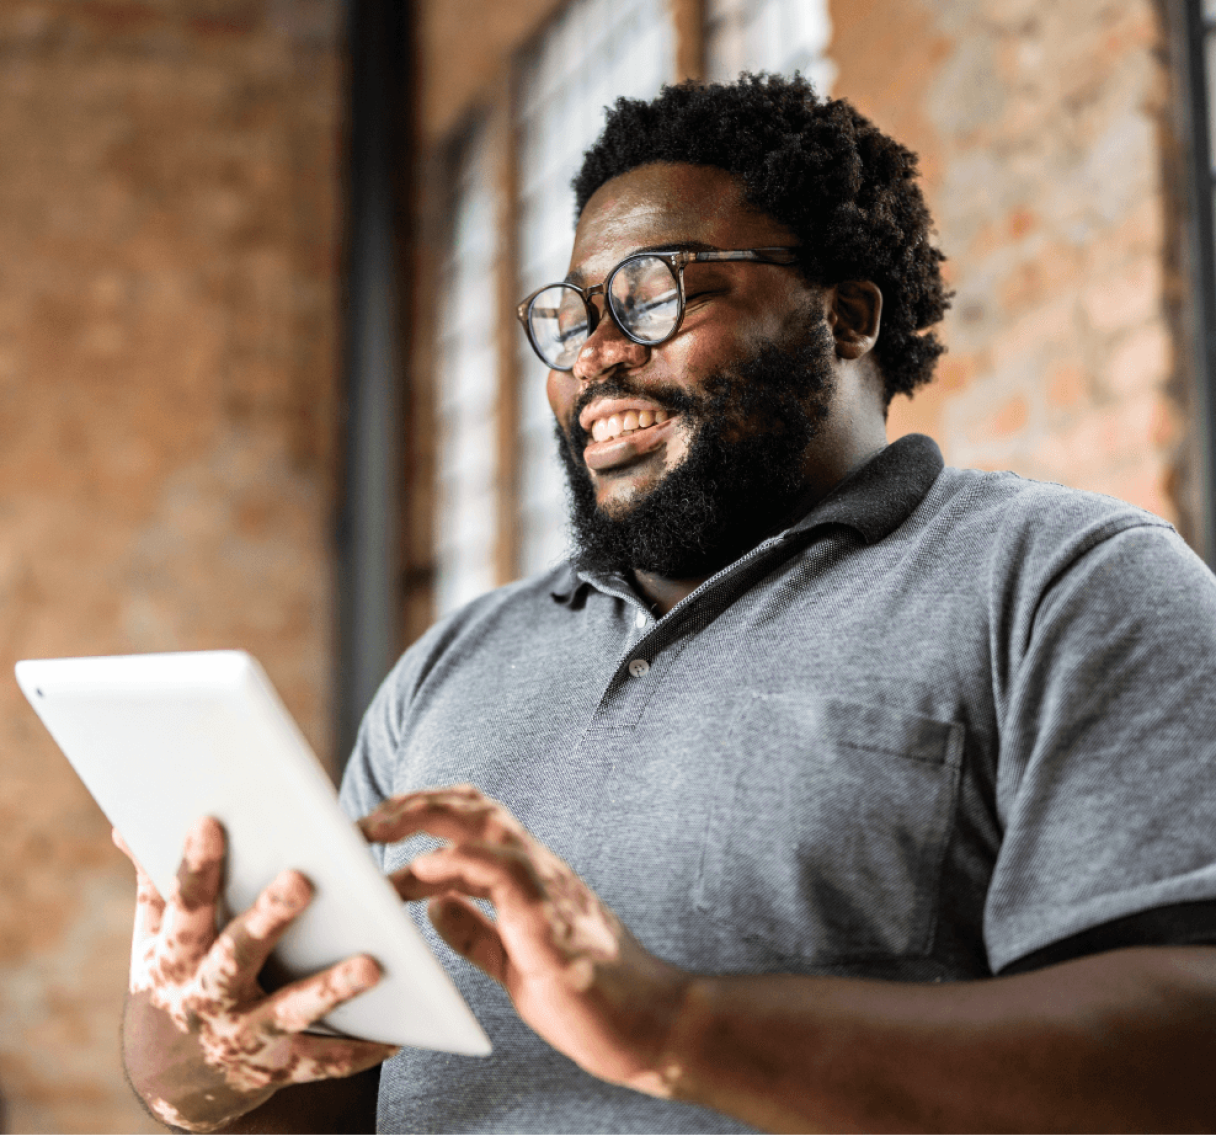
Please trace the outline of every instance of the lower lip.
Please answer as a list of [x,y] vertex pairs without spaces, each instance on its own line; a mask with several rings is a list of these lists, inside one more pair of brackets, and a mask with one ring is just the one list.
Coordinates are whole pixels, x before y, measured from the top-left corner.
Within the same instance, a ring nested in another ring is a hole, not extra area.
[[590,469],[598,471],[625,465],[653,451],[665,443],[673,431],[679,416],[668,419],[662,423],[603,441],[591,443],[584,448],[584,461]]

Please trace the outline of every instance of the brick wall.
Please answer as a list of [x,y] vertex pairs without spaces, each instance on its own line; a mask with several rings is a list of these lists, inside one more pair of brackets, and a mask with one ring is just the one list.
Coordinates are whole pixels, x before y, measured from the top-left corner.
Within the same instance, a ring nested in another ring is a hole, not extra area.
[[1152,0],[1082,0],[1060,5],[1038,0],[851,0],[834,4],[833,57],[840,67],[838,91],[922,155],[926,187],[957,296],[943,333],[950,349],[934,386],[892,406],[891,435],[919,429],[936,437],[953,464],[1007,470],[1117,495],[1178,522],[1194,540],[1194,523],[1177,482],[1190,445],[1186,394],[1169,315],[1173,188],[1166,183],[1163,137],[1169,130],[1170,75],[1162,30]]
[[[0,6],[0,643],[0,1080],[12,1131],[152,1131],[120,1084],[115,1037],[131,911],[131,873],[108,844],[106,826],[8,678],[17,657],[240,645],[258,654],[319,751],[329,751],[333,602],[330,546],[337,391],[339,0],[6,0]],[[1189,415],[1170,311],[1177,301],[1167,152],[1169,73],[1153,0],[836,0],[837,90],[922,154],[926,188],[958,295],[944,333],[950,348],[937,384],[892,408],[892,435],[916,428],[935,435],[953,463],[1009,469],[1117,494],[1189,525],[1179,474],[1189,449]],[[420,0],[425,137],[439,141],[501,73],[502,62],[558,1]]]
[[6,0],[0,7],[0,692],[0,1083],[13,1131],[156,1131],[131,1102],[119,1074],[116,1038],[132,905],[132,872],[109,844],[107,826],[18,693],[11,668],[18,657],[240,646],[256,652],[320,753],[329,749],[333,606],[330,538],[337,389],[337,142],[340,105],[339,0]]
[[460,119],[470,105],[485,101],[504,72],[506,61],[561,6],[562,0],[511,0],[510,4],[488,0],[415,0],[420,48],[419,127],[423,139],[433,143],[461,124]]

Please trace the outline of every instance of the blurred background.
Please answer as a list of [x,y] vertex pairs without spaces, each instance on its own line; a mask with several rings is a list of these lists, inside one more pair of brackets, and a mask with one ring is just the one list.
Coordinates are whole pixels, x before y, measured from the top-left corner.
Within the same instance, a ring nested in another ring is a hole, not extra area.
[[672,79],[733,77],[741,68],[803,72],[918,151],[956,297],[938,382],[892,408],[891,436],[918,429],[937,438],[950,463],[1014,471],[1119,496],[1169,518],[1211,563],[1216,528],[1211,448],[1216,317],[1205,5],[1197,0],[301,0],[2,0],[0,26],[0,1088],[9,1132],[155,1131],[123,1087],[116,1044],[132,906],[132,872],[109,843],[108,827],[17,691],[11,665],[22,657],[241,647],[257,655],[335,777],[367,700],[397,654],[439,614],[492,586],[550,565],[564,550],[563,501],[539,370],[513,320],[519,297],[564,272],[573,227],[569,178],[615,96],[649,96]]

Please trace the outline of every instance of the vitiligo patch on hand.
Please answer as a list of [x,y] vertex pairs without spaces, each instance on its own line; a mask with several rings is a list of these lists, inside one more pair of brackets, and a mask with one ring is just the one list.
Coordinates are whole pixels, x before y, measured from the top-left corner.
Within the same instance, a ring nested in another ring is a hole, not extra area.
[[[139,945],[133,949],[133,984],[140,991],[156,985],[154,973],[182,981],[187,973],[181,962],[212,948],[213,929],[192,916],[222,884],[225,911],[257,910],[246,924],[248,936],[232,945],[236,960],[243,965],[246,944],[271,936],[295,913],[296,917],[275,948],[278,973],[288,980],[316,974],[336,960],[367,954],[384,965],[384,977],[375,990],[337,1006],[323,1024],[345,1035],[484,1055],[491,1046],[451,981],[378,870],[336,799],[335,788],[255,661],[240,651],[220,651],[106,658],[24,661],[17,679],[110,820],[148,873],[149,883],[141,882]],[[155,958],[147,950],[146,933],[163,930],[169,957]],[[298,869],[302,876],[280,876],[270,897],[257,897],[284,868]],[[238,854],[224,870],[219,856],[229,840]],[[208,996],[222,997],[223,966],[219,966]],[[201,813],[215,818],[185,838]],[[174,1000],[161,998],[178,1019],[186,1012]],[[156,905],[155,890],[163,900],[177,894],[172,908]]]

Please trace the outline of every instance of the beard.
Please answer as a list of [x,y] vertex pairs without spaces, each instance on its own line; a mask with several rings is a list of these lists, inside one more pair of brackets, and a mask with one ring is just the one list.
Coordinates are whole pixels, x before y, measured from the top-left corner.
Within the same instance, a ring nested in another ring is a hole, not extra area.
[[[671,387],[636,389],[619,379],[607,379],[584,392],[575,407],[569,436],[557,425],[558,448],[568,481],[573,563],[581,570],[604,573],[650,572],[673,580],[709,576],[749,551],[787,520],[807,488],[802,466],[806,450],[826,416],[835,380],[833,368],[834,343],[825,320],[819,319],[795,346],[769,342],[749,358],[707,377],[697,394]],[[578,415],[592,397],[648,397],[682,418],[684,427],[693,431],[686,458],[653,488],[624,509],[601,511],[582,452],[590,438],[578,423]]]

